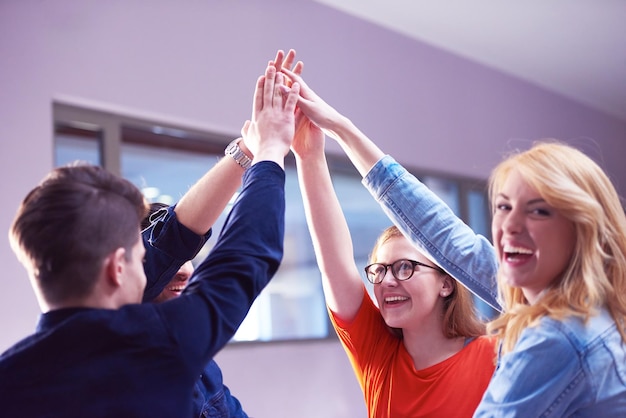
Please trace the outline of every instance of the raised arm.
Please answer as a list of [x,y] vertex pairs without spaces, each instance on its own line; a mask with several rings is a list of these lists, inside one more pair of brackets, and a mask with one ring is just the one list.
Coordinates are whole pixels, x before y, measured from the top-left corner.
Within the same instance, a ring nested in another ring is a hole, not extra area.
[[363,300],[364,288],[359,271],[354,261],[353,245],[347,223],[334,190],[324,152],[324,133],[307,119],[302,113],[298,112],[296,118],[296,132],[292,148],[296,158],[299,182],[302,194],[307,222],[312,239],[318,265],[322,275],[322,280],[327,306],[340,318],[348,321],[354,318]]
[[[151,301],[160,293],[183,264],[196,256],[211,234],[211,228],[217,220],[234,194],[240,186],[244,168],[228,155],[222,158],[186,192],[175,206],[158,211],[151,218],[152,224],[142,232],[146,253],[144,267],[147,279],[143,301]],[[238,143],[244,153],[251,155],[242,140]]]
[[[179,222],[192,231],[199,235],[205,235],[215,223],[236,191],[241,185],[244,168],[230,156],[224,156],[184,194],[174,209]],[[252,157],[250,152],[240,140],[239,145],[245,153]]]
[[291,93],[284,95],[274,87],[281,84],[282,77],[276,77],[275,69],[271,66],[257,82],[254,107],[251,122],[246,125],[246,140],[255,156],[251,167],[244,176],[242,191],[229,214],[215,246],[204,261],[196,269],[189,285],[180,297],[157,305],[154,308],[164,311],[162,317],[168,321],[183,352],[192,361],[200,359],[203,364],[230,340],[245,317],[252,303],[277,270],[283,254],[285,200],[284,195],[285,174],[283,169],[285,156],[289,151],[294,133],[294,114],[298,91],[297,85],[293,85]]
[[[375,179],[370,173],[374,167],[387,161],[381,149],[363,133],[349,120],[321,99],[303,80],[301,76],[285,68],[280,69],[294,82],[298,82],[301,90],[298,108],[314,123],[326,133],[337,141],[363,177],[368,189],[380,204],[385,212],[398,227],[418,248],[492,307],[499,309],[500,305],[497,300],[496,280],[497,262],[494,249],[486,238],[475,233],[456,216],[447,205],[417,179],[405,170],[399,176],[390,177],[398,171],[379,170]],[[384,183],[385,187],[376,187]],[[290,50],[289,54],[296,54]]]

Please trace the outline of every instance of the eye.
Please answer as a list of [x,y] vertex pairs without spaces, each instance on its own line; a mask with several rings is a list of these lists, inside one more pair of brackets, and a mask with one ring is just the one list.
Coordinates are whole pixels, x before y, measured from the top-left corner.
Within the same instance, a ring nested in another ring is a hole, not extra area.
[[410,262],[406,260],[403,260],[398,263],[397,270],[400,273],[405,273],[413,270],[413,266]]
[[511,208],[510,204],[504,203],[497,203],[495,206],[495,210],[498,211],[507,211],[511,210]]
[[371,264],[367,269],[367,274],[372,277],[379,276],[377,275],[382,274],[385,269],[383,265],[379,264]]
[[535,208],[531,210],[530,211],[531,215],[533,215],[537,217],[548,217],[552,215],[552,210],[551,210],[547,208]]

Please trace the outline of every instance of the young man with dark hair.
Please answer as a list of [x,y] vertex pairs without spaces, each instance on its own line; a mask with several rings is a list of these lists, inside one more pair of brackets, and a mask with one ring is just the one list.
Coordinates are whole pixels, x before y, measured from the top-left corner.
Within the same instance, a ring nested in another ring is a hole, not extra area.
[[284,160],[294,135],[294,113],[298,92],[297,83],[286,94],[280,88],[284,81],[271,65],[257,83],[251,123],[245,125],[247,146],[254,155],[252,165],[243,176],[243,188],[212,251],[195,272],[191,282],[180,297],[158,304],[142,304],[146,279],[142,262],[145,252],[140,233],[140,222],[147,212],[147,206],[139,191],[127,181],[94,166],[70,166],[56,169],[23,200],[10,231],[12,247],[26,268],[43,312],[35,333],[16,344],[0,356],[0,403],[4,417],[43,417],[185,417],[191,414],[192,389],[204,366],[232,337],[256,297],[278,268],[283,252],[284,218]]

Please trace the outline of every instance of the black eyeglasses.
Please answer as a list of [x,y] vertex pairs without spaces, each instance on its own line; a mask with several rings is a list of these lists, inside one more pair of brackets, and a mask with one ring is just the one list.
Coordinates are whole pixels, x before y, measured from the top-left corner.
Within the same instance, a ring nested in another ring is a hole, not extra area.
[[369,265],[364,268],[368,281],[374,284],[378,284],[382,282],[386,274],[389,267],[391,267],[392,275],[398,280],[402,281],[410,279],[413,275],[417,267],[426,267],[444,273],[442,269],[436,266],[431,266],[414,260],[400,259],[390,264],[374,263]]

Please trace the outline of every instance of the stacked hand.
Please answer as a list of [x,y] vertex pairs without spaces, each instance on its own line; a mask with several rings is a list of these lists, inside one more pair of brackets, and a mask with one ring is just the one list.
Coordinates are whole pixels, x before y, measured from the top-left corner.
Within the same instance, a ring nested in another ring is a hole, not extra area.
[[275,59],[269,62],[264,76],[259,77],[254,101],[252,121],[246,121],[242,130],[245,143],[257,160],[270,158],[260,158],[258,154],[262,147],[262,143],[274,139],[270,145],[264,146],[266,151],[284,155],[287,153],[290,145],[296,157],[303,158],[308,155],[323,153],[324,145],[324,132],[335,139],[339,136],[333,131],[339,124],[343,116],[320,98],[304,81],[301,76],[304,64],[300,61],[294,64],[296,51],[292,49],[285,55],[282,50],[277,51]]
[[265,74],[257,80],[251,120],[245,122],[242,132],[246,145],[254,156],[253,164],[258,161],[267,160],[275,161],[283,166],[284,157],[289,151],[295,133],[295,111],[299,93],[299,86],[297,82],[291,83],[290,87],[285,86],[285,76],[281,73],[277,73],[276,66],[270,65],[266,69]]

